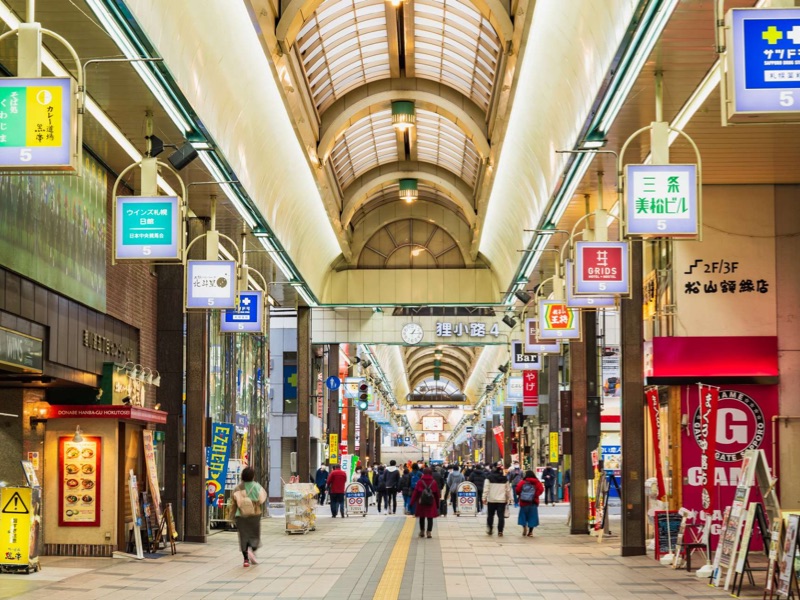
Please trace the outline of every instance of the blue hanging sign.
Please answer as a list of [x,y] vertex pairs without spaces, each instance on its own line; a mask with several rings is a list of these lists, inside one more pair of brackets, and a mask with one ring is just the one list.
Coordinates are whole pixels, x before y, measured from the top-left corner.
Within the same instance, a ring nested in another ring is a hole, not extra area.
[[341,380],[335,376],[331,376],[326,379],[326,386],[329,390],[333,391],[338,390],[341,384]]
[[800,9],[796,8],[781,9],[731,9],[725,18],[728,32],[727,53],[728,116],[732,119],[737,115],[751,116],[769,112],[773,121],[777,114],[797,113],[800,108]]
[[234,424],[224,423],[212,423],[211,435],[209,448],[207,452],[207,463],[208,477],[206,482],[207,490],[207,495],[210,496],[220,493],[224,490],[233,438],[234,428]]
[[248,291],[239,293],[238,308],[235,310],[224,310],[220,322],[220,331],[224,333],[263,333],[263,317],[264,313],[263,292],[259,291]]

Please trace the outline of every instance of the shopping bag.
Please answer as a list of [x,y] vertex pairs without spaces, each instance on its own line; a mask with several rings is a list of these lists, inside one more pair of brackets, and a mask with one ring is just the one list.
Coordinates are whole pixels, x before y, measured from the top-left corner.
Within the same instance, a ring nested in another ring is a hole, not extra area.
[[508,503],[505,507],[505,512],[504,517],[506,518],[510,518],[510,506]]

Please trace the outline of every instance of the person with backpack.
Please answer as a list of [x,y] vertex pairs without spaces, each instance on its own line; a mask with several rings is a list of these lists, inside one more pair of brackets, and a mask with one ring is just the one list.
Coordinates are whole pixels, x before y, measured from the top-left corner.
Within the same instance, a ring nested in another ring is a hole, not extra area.
[[370,497],[372,497],[374,493],[374,488],[370,480],[368,470],[367,468],[363,468],[360,472],[360,475],[356,481],[364,486],[366,495],[365,502],[365,514],[368,513],[369,501]]
[[381,513],[385,498],[386,493],[385,478],[385,469],[384,465],[378,465],[377,472],[373,478],[373,484],[376,494],[377,509],[379,514]]
[[503,467],[499,464],[492,473],[488,477],[484,485],[483,498],[483,502],[487,507],[487,534],[491,536],[493,532],[494,515],[497,515],[498,521],[498,537],[502,537],[504,529],[506,507],[512,502],[512,496],[510,486],[506,477],[503,473]]
[[254,481],[254,469],[248,466],[241,471],[241,482],[233,489],[232,500],[230,511],[234,517],[238,533],[240,548],[244,558],[243,567],[248,567],[252,564],[258,564],[255,552],[261,545],[260,533],[261,525],[262,506],[267,498],[267,493],[259,483]]
[[[420,528],[419,537],[424,538],[427,532],[427,538],[432,538],[433,519],[437,518],[439,513],[438,508],[440,493],[439,487],[434,479],[430,468],[425,468],[414,489],[411,500],[411,504],[415,506],[415,515],[419,520],[419,526]],[[425,527],[426,523],[427,518],[427,528]]]
[[[410,489],[412,493],[412,497],[418,483],[422,476],[422,470],[418,463],[412,464],[410,484]],[[409,511],[410,515],[415,513],[415,507],[414,503],[411,498],[409,501]]]
[[484,484],[486,477],[486,473],[481,464],[478,464],[469,476],[467,480],[475,485],[477,494],[476,503],[477,512],[481,514],[483,510],[482,493],[483,495]]
[[404,507],[404,515],[410,515],[410,500],[412,491],[411,482],[411,471],[407,465],[404,468],[403,474],[400,479],[399,487],[403,497]]
[[396,462],[393,458],[385,471],[385,505],[387,514],[396,514],[397,502],[396,497],[400,483],[401,476],[399,471],[396,466]]
[[516,485],[516,492],[519,499],[520,508],[518,518],[518,524],[523,527],[522,536],[533,537],[533,529],[539,525],[538,507],[539,503],[539,497],[544,491],[544,486],[538,479],[533,471],[529,470],[525,472],[525,477]]
[[458,465],[454,465],[453,470],[447,478],[447,488],[452,504],[454,513],[458,516],[461,516],[458,512],[457,495],[457,489],[460,484],[465,481],[465,476],[461,473]]

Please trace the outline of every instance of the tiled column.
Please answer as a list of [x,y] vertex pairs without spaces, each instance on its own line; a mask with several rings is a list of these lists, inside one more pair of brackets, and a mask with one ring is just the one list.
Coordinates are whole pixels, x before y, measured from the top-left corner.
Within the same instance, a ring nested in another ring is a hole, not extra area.
[[581,316],[584,335],[581,341],[571,340],[569,350],[570,362],[570,387],[572,398],[572,449],[570,499],[571,514],[570,527],[571,534],[587,534],[589,505],[588,496],[588,481],[592,476],[587,467],[587,396],[589,395],[587,369],[588,371],[587,355],[590,351],[594,352],[595,337],[590,338],[590,331],[587,331],[587,324],[592,332],[596,330],[594,312],[584,311]]
[[[343,393],[343,383],[338,390],[328,390],[327,430],[328,438],[323,442],[330,443],[330,434],[335,434],[340,437],[341,421],[341,417],[339,411],[339,395]],[[332,344],[328,351],[328,358],[327,362],[328,366],[327,373],[324,377],[334,376],[338,376],[339,354],[339,344]],[[338,456],[339,451],[338,447],[334,449]]]
[[297,423],[297,465],[299,482],[309,482],[311,453],[310,442],[310,405],[315,388],[313,388],[311,379],[312,371],[311,322],[311,309],[307,307],[298,307],[297,326],[297,353],[298,377],[297,400],[298,404]]
[[503,458],[505,467],[507,468],[511,466],[512,440],[511,430],[512,428],[512,409],[509,405],[504,407],[503,422],[503,438],[504,454]]

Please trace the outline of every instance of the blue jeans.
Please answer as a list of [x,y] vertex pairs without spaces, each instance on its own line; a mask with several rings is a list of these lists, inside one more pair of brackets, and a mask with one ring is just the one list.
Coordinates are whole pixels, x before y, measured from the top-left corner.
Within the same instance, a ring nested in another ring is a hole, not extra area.
[[336,517],[339,512],[341,513],[341,517],[345,517],[344,508],[344,494],[338,494],[330,493],[330,503],[332,516]]
[[410,502],[411,496],[409,495],[403,495],[403,499],[405,511],[408,512],[410,509]]

